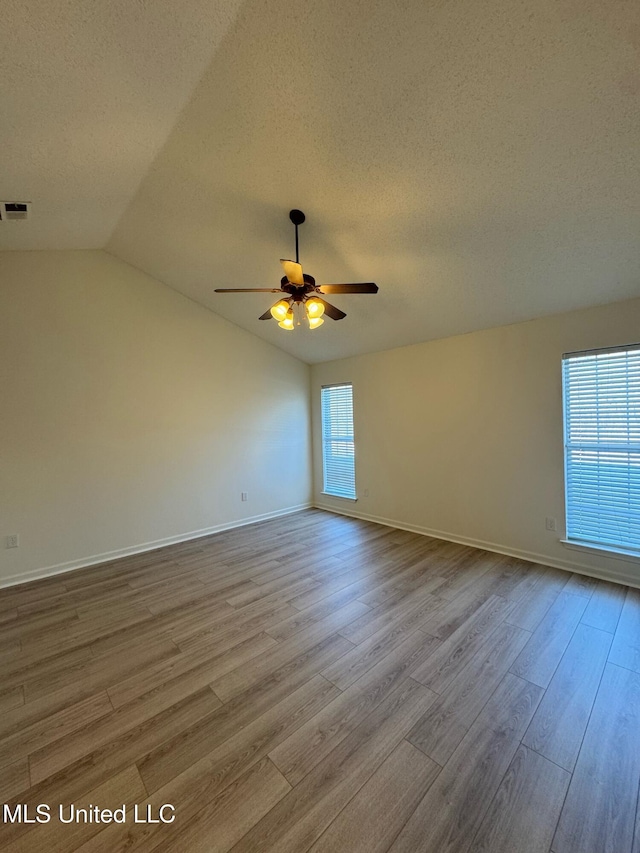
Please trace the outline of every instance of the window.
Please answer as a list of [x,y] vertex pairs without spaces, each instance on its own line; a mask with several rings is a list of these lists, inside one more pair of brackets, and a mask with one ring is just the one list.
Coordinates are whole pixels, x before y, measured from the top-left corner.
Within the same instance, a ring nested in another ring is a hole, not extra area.
[[567,539],[588,545],[640,554],[640,344],[634,346],[567,354],[563,358]]
[[352,384],[324,386],[321,391],[323,475],[323,492],[329,495],[356,500]]

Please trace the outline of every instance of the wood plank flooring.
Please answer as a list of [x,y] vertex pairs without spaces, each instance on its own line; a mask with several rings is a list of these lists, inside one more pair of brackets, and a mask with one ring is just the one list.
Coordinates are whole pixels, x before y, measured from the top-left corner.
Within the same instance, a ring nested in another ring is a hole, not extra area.
[[[315,509],[301,513],[0,591],[0,799],[11,808],[23,803],[31,820],[39,803],[52,806],[50,823],[0,822],[1,851],[237,853],[640,853],[640,591]],[[126,823],[60,822],[71,806],[127,809]],[[133,823],[133,809],[156,816],[164,803],[176,809],[173,823]]]

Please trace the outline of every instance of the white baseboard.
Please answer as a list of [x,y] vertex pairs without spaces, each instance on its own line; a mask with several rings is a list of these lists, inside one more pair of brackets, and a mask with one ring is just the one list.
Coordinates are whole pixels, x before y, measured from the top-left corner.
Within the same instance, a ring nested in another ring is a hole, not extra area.
[[27,582],[57,575],[124,557],[158,549],[166,546],[200,538],[228,530],[295,513],[312,507],[325,511],[369,521],[387,526],[469,546],[572,572],[640,588],[640,578],[628,573],[594,569],[574,560],[559,560],[546,555],[512,548],[498,544],[421,526],[413,525],[397,520],[363,513],[349,508],[349,512],[317,502],[303,504],[205,528],[125,548],[119,549],[13,575],[0,579],[0,588],[8,587]]
[[317,502],[312,505],[318,509],[420,534],[477,548],[572,572],[626,585],[640,588],[640,577],[636,574],[610,571],[606,569],[597,570],[576,561],[553,558],[546,555],[513,548],[494,543],[450,533],[425,527],[408,524],[401,521],[367,514],[350,508],[343,510]]
[[0,588],[8,587],[61,574],[124,557],[158,549],[170,545],[197,539],[227,530],[295,513],[313,507],[312,503],[305,503],[299,505],[205,528],[190,532],[103,553],[75,560],[0,578]]

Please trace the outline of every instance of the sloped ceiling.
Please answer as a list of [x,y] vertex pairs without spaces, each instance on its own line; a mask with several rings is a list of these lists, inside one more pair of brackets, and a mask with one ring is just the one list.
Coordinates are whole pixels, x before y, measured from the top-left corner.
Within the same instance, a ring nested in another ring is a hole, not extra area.
[[242,0],[55,0],[2,0],[0,7],[0,201],[33,201],[32,219],[25,224],[0,223],[0,249],[66,249],[103,247],[166,139],[235,16]]
[[[3,224],[0,245],[11,227],[15,235],[8,248],[101,247],[309,363],[383,349],[640,295],[640,110],[640,8],[634,0],[536,0],[526,3],[499,0],[313,1],[255,0],[216,7],[200,2],[123,3],[40,4],[51,25],[36,28],[43,45],[29,52],[8,101],[15,134],[35,124],[38,108],[46,118],[27,146],[16,143],[8,170],[3,147],[0,158],[11,192],[34,201],[34,219],[22,226]],[[319,330],[286,332],[256,318],[276,300],[269,294],[217,295],[214,287],[277,287],[281,273],[278,258],[293,256],[292,206],[308,214],[300,233],[303,267],[320,282],[377,281],[380,294],[331,298],[349,316],[336,324],[328,319]],[[55,187],[68,193],[54,229],[40,222]],[[50,28],[67,49],[51,58]],[[19,38],[28,40],[34,26],[24,12]]]

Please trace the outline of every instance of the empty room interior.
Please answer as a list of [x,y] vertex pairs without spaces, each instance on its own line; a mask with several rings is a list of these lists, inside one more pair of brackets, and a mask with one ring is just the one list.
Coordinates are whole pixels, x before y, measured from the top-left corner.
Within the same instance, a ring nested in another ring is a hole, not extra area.
[[0,732],[0,850],[28,853],[640,853],[640,7],[631,0],[405,0],[314,0],[4,0],[0,33]]

